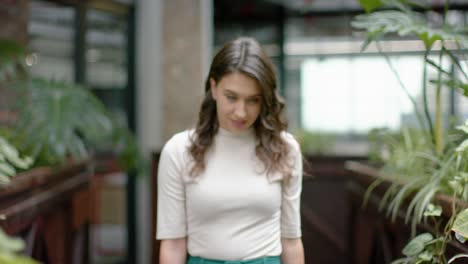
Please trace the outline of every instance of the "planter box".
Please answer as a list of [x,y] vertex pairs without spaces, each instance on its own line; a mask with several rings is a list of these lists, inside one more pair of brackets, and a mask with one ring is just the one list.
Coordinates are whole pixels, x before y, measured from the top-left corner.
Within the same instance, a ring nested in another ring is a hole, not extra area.
[[12,182],[4,187],[0,187],[0,201],[7,199],[11,197],[23,194],[30,191],[34,188],[36,188],[55,182],[71,175],[78,174],[86,170],[89,165],[89,162],[81,161],[83,162],[69,163],[68,165],[58,169],[49,167],[40,167],[36,168],[23,172],[12,178]]
[[48,168],[36,168],[17,175],[8,186],[0,189],[0,225],[8,234],[23,237],[26,242],[26,254],[45,263],[87,263],[87,257],[82,257],[86,254],[88,245],[86,224],[89,214],[86,191],[90,180],[91,172],[91,161],[70,163],[60,169]]
[[[386,216],[384,211],[380,211],[378,208],[384,194],[395,180],[383,174],[375,167],[362,163],[350,161],[345,164],[345,168],[351,172],[351,178],[348,186],[348,190],[350,198],[350,207],[352,211],[350,219],[350,223],[352,226],[351,241],[353,256],[353,263],[365,264],[368,263],[389,263],[393,260],[402,256],[401,251],[410,238],[410,226],[403,221],[408,203],[403,204],[395,222],[393,222]],[[443,210],[442,218],[446,220],[451,216],[451,212],[452,198],[446,195],[436,195],[434,199],[436,204],[441,205]],[[468,247],[456,241],[452,241],[448,243],[447,254],[447,258],[459,253],[468,253]],[[365,193],[368,187],[377,179],[383,180],[381,184],[376,187],[370,196],[369,201],[366,207],[362,206]],[[418,231],[425,232],[433,232],[435,227],[427,224],[418,224]],[[456,201],[459,207],[467,207],[468,205],[460,201]],[[460,259],[452,263],[465,263],[466,260]]]

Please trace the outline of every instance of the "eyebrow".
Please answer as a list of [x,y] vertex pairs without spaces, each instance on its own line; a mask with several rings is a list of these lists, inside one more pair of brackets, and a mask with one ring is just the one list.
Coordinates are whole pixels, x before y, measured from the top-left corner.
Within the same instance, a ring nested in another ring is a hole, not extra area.
[[[225,89],[224,92],[228,94],[231,94],[237,96],[239,95],[235,92],[228,89]],[[262,95],[260,94],[254,94],[256,95],[247,96],[247,98],[251,98],[262,97]]]

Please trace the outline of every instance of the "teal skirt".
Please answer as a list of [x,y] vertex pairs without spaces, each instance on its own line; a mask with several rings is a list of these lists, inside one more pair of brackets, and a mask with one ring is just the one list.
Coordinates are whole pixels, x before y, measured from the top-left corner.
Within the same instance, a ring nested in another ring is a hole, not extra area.
[[206,259],[198,257],[189,256],[187,262],[187,264],[281,264],[281,262],[280,257],[276,256],[272,257],[267,257],[249,260],[243,261],[228,261],[220,260]]

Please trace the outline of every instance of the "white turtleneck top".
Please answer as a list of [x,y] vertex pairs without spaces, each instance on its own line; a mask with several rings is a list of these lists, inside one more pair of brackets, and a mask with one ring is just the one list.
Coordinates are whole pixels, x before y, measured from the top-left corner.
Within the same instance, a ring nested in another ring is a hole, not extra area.
[[290,180],[284,180],[280,174],[267,176],[255,154],[255,137],[252,129],[240,134],[235,134],[220,128],[215,138],[214,144],[205,156],[206,166],[204,172],[194,179],[189,176],[192,160],[187,149],[190,145],[190,135],[194,131],[187,131],[176,134],[167,142],[162,151],[159,164],[158,177],[157,239],[186,238],[189,255],[212,259],[233,260],[246,260],[269,256],[278,256],[282,253],[281,238],[297,238],[301,236],[300,217],[300,198],[302,183],[302,159],[298,143],[289,133],[284,132],[283,137],[290,146],[290,159],[293,165]]

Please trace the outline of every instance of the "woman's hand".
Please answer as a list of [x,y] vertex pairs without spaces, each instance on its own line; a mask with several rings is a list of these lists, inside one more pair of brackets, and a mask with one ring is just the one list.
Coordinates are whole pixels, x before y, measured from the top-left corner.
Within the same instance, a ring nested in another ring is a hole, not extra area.
[[160,248],[160,264],[185,264],[186,262],[187,251],[186,238],[179,238],[177,239],[165,239],[161,241]]
[[282,238],[281,240],[282,248],[282,252],[281,259],[283,264],[303,264],[305,263],[303,246],[301,238],[291,239]]

